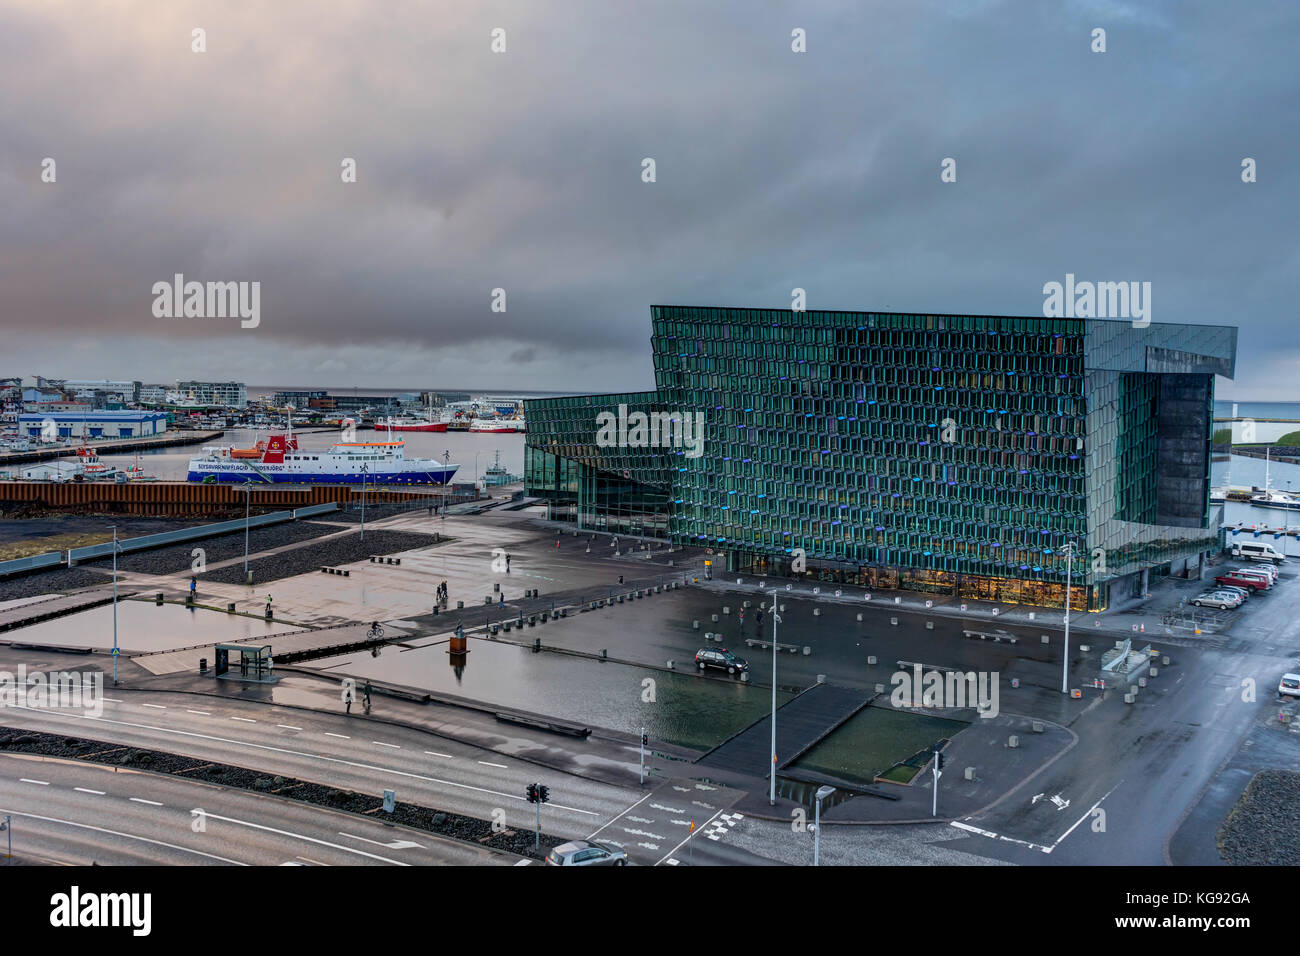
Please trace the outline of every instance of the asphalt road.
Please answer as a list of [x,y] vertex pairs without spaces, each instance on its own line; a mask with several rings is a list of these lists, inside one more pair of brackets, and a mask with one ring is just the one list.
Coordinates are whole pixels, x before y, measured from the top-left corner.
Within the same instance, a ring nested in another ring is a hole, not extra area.
[[293,801],[156,774],[102,767],[82,762],[6,754],[0,756],[0,813],[13,816],[13,850],[17,857],[48,863],[118,865],[515,865],[520,857]]
[[[2,716],[10,726],[85,737],[182,754],[377,795],[394,788],[399,800],[489,819],[500,809],[510,827],[534,828],[537,810],[524,799],[527,783],[542,782],[551,788],[551,802],[543,807],[543,832],[574,839],[594,838],[623,847],[634,864],[657,865],[689,849],[692,821],[699,831],[722,815],[739,794],[693,781],[658,781],[644,790],[588,780],[417,730],[366,719],[194,695],[116,691],[105,699],[103,715],[94,718],[79,711],[38,710],[25,707],[7,708]],[[734,862],[717,850],[697,852],[697,862]]]

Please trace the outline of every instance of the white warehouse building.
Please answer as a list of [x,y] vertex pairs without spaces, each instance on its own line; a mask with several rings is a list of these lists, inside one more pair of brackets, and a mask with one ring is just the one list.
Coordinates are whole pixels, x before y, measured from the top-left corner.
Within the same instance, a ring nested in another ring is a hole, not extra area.
[[18,418],[18,433],[24,437],[50,440],[58,438],[87,439],[129,438],[163,434],[167,427],[167,417],[165,413],[141,411],[89,411],[85,412],[53,412],[46,414],[21,414]]

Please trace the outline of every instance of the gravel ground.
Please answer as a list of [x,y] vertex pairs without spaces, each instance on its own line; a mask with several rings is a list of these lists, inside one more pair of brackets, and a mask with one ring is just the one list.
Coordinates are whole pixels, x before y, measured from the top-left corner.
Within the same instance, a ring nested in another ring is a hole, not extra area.
[[1256,774],[1219,831],[1217,841],[1221,855],[1229,864],[1241,865],[1291,866],[1295,861],[1295,848],[1300,845],[1300,773],[1281,770],[1265,770]]
[[[364,542],[355,534],[307,545],[251,562],[250,567],[259,586],[264,583],[314,571],[323,566],[338,566],[367,559],[371,555],[388,554],[431,546],[434,542],[433,536],[417,533],[368,529]],[[239,583],[243,578],[243,566],[238,564],[203,575],[203,580],[221,583]]]
[[65,567],[6,579],[0,579],[0,601],[4,601],[41,595],[64,593],[82,588],[111,583],[111,576],[81,567],[69,569]]
[[[194,548],[202,548],[209,564],[244,555],[244,534],[242,530],[230,534],[183,543],[163,548],[118,556],[118,568],[124,571],[159,575],[179,573],[191,569]],[[340,530],[321,523],[306,521],[296,521],[265,527],[249,529],[249,552],[253,553],[310,539]],[[100,568],[111,568],[112,556],[83,564]]]
[[[318,806],[376,817],[375,810],[382,807],[382,799],[356,792],[164,752],[129,747],[82,738],[32,732],[0,727],[0,750],[86,760],[96,763],[178,775],[223,786],[268,793]],[[491,822],[434,808],[398,803],[393,813],[379,818],[446,837],[539,859],[564,840],[542,834],[540,854],[533,849],[533,832],[509,829],[496,833]]]
[[[821,865],[854,866],[883,865],[959,865],[1008,866],[1013,864],[972,854],[957,847],[974,837],[946,825],[854,826],[824,824],[819,853]],[[720,839],[726,843],[755,854],[788,865],[811,866],[813,853],[813,836],[811,832],[795,832],[792,826],[747,817]]]

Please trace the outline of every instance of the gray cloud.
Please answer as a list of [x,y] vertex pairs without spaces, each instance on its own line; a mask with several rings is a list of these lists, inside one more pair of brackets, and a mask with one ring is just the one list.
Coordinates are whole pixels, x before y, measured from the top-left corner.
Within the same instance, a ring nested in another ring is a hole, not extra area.
[[[128,17],[120,7],[34,1],[0,9],[0,316],[9,375],[17,372],[159,379],[195,376],[378,387],[438,384],[596,389],[650,386],[648,306],[653,302],[785,306],[795,285],[808,290],[808,307],[1039,314],[1043,282],[1076,276],[1153,282],[1155,321],[1230,322],[1242,327],[1237,397],[1284,397],[1300,348],[1292,314],[1297,258],[1293,52],[1300,12],[1290,3],[1259,2],[1246,13],[1215,2],[962,2],[767,4],[720,2],[466,4],[305,2],[243,7],[217,2],[168,3]],[[155,320],[150,286],[179,272],[194,280],[261,280],[263,323],[254,331],[224,320]],[[1259,183],[1240,183],[1241,157],[1259,160]],[[1108,53],[1088,52],[1090,29],[1107,28]],[[808,30],[808,54],[790,53],[791,28]],[[489,30],[508,30],[508,53],[490,53]],[[958,160],[958,183],[939,183],[942,158]],[[57,159],[58,184],[39,182],[43,157]],[[190,53],[190,30],[206,28],[208,53]],[[342,158],[358,160],[358,183],[340,183]],[[640,182],[644,156],[656,158],[658,182]],[[492,288],[507,291],[508,312],[490,312]]]

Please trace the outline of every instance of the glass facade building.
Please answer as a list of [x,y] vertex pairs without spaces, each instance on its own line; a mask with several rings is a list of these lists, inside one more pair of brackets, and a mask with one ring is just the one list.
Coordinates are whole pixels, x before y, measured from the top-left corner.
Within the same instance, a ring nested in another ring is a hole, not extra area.
[[[1096,319],[774,310],[652,306],[655,391],[527,401],[527,493],[550,500],[554,516],[590,528],[664,537],[722,551],[728,569],[776,573],[805,571],[823,579],[1049,606],[1064,604],[1065,544],[1074,545],[1072,607],[1097,609],[1145,587],[1150,572],[1196,573],[1204,554],[1217,548],[1218,525],[1209,505],[1211,421],[1215,375],[1233,376],[1237,329]],[[696,448],[681,440],[694,426],[703,441]]]

